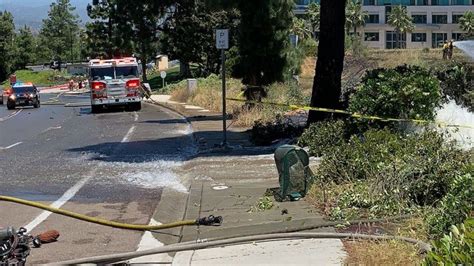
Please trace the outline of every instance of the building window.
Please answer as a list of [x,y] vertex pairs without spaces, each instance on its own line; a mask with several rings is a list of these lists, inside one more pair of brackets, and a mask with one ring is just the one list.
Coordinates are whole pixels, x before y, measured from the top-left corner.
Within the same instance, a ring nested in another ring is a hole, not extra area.
[[[398,34],[394,31],[387,31],[386,34],[386,49],[393,49],[402,48],[406,48],[406,34],[404,33],[402,34]],[[398,38],[398,43],[397,41]]]
[[439,14],[437,15],[432,15],[432,23],[435,24],[447,24],[447,15],[443,15]]
[[311,3],[315,3],[319,4],[320,2],[320,0],[297,0],[295,1],[296,5],[309,5]]
[[434,6],[438,6],[442,5],[445,6],[449,6],[449,0],[432,0],[432,5]]
[[364,36],[364,40],[367,41],[372,42],[372,41],[376,42],[374,41],[379,41],[379,33],[377,32],[366,32]]
[[413,22],[416,24],[427,24],[427,15],[418,14],[414,14],[413,16],[412,14]]
[[377,14],[368,14],[370,15],[366,16],[365,20],[366,24],[378,24],[379,22],[379,15]]
[[464,38],[463,33],[454,33],[453,31],[452,35],[452,39],[456,41],[464,40]]
[[412,33],[412,36],[411,41],[414,42],[426,42],[427,37],[426,33]]
[[470,1],[468,0],[452,0],[452,5],[470,5]]
[[363,4],[367,6],[368,5],[376,5],[376,4],[375,0],[364,0],[364,3]]
[[417,5],[420,5],[418,6],[423,5],[421,6],[425,5],[428,5],[428,0],[417,0]]
[[452,23],[454,24],[458,24],[460,19],[463,15],[461,14],[453,14],[452,17]]
[[442,46],[447,40],[447,33],[432,33],[432,48],[437,48],[442,47]]

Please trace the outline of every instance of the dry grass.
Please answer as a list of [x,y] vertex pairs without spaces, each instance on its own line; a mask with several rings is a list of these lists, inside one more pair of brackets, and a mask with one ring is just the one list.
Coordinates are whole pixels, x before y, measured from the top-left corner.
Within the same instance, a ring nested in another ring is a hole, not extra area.
[[[378,67],[391,68],[401,65],[405,64],[412,65],[416,65],[424,67],[431,67],[442,64],[446,64],[446,61],[442,60],[442,49],[431,49],[427,51],[424,51],[420,49],[405,49],[401,50],[369,50],[368,60],[372,61],[377,64]],[[468,60],[464,54],[458,50],[454,50],[454,54],[453,59],[461,61],[466,61]]]
[[[362,264],[367,265],[419,265],[425,257],[420,254],[418,248],[414,245],[399,241],[392,240],[394,241],[344,241],[344,246],[348,254],[345,263],[351,265],[358,265]],[[399,222],[395,222],[379,224],[375,225],[379,230],[383,230],[386,234],[408,237],[428,242],[426,230],[422,218],[415,217]]]
[[353,241],[347,240],[343,241],[344,247],[348,255],[344,263],[348,265],[420,265],[423,259],[423,257],[418,254],[417,248],[413,245],[396,241]]
[[[411,244],[399,241],[356,241],[348,240],[343,242],[348,255],[344,264],[353,265],[419,265],[423,259],[423,256],[419,254],[417,247]],[[428,235],[422,218],[416,217],[406,220],[383,223],[354,225],[340,229],[337,231],[349,233],[376,234],[384,234],[408,237],[428,242]],[[351,188],[354,184],[348,183],[339,185],[333,184],[325,184],[324,193],[321,185],[313,185],[306,197],[305,200],[320,209],[323,214],[329,216],[332,207],[337,206],[337,201],[341,194]],[[361,210],[360,214],[364,213]]]
[[[351,88],[357,85],[366,70],[379,67],[394,67],[405,64],[427,66],[432,66],[436,64],[444,64],[445,61],[441,60],[441,51],[438,49],[432,49],[428,51],[416,50],[378,50],[368,49],[368,57],[356,58],[350,55],[346,56],[342,81],[344,88]],[[194,93],[188,94],[185,81],[170,86],[173,101],[185,102],[199,106],[215,112],[221,112],[222,107],[221,80],[216,76],[206,79],[198,79],[198,88]],[[304,101],[311,96],[316,63],[316,58],[309,57],[304,60],[302,67],[302,72],[300,76],[299,93],[301,97],[296,98],[292,97],[287,84],[274,84],[269,87],[267,101],[292,104],[308,104]],[[283,114],[285,110],[265,106],[264,108],[247,111],[242,108],[243,102],[227,101],[228,109],[234,118],[234,126],[251,127],[255,121],[260,120],[264,122],[272,121],[277,114]],[[240,81],[235,79],[228,79],[228,97],[239,97],[243,86]],[[462,58],[461,53],[455,52],[455,58]]]

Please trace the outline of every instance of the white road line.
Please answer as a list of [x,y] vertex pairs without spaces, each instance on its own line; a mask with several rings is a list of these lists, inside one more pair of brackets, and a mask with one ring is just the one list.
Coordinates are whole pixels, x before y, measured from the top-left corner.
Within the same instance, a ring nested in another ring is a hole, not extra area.
[[135,130],[136,126],[134,126],[136,125],[132,126],[124,137],[121,141],[121,143],[125,143],[128,142],[131,136]]
[[14,111],[14,112],[7,116],[3,118],[0,118],[0,122],[3,122],[10,119],[14,117],[23,111],[23,109],[21,109]]
[[[60,208],[61,207],[77,194],[77,193],[95,174],[97,170],[93,169],[90,173],[88,177],[84,178],[64,193],[62,197],[49,206],[56,208]],[[44,211],[31,222],[27,225],[23,227],[29,231],[32,230],[48,218],[52,213],[48,211]],[[135,129],[136,125],[133,125],[124,137],[121,142],[128,142]],[[136,114],[134,119],[138,120],[138,114]]]
[[58,126],[56,127],[50,127],[43,131],[42,132],[42,133],[46,133],[46,132],[54,130],[58,130],[62,128],[62,126]]
[[[94,169],[91,174],[87,177],[78,182],[78,183],[65,192],[61,198],[56,201],[51,205],[50,206],[55,208],[59,208],[62,206],[72,198],[91,178],[95,173]],[[41,223],[47,219],[51,214],[52,213],[48,211],[44,211],[31,222],[27,225],[23,227],[30,231],[31,231]]]
[[20,142],[13,144],[9,146],[2,148],[4,147],[0,148],[0,150],[7,150],[19,145],[20,145],[24,142]]
[[[122,140],[121,143],[125,143],[129,141],[130,138],[134,131],[135,131],[136,127],[134,124],[129,130]],[[137,112],[135,112],[134,115],[134,120],[135,122],[138,121],[139,116]]]

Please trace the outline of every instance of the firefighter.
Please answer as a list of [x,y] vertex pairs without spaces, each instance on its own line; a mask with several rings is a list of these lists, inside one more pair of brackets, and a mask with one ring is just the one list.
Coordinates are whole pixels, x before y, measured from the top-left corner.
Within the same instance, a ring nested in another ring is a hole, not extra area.
[[71,79],[68,84],[68,87],[71,92],[72,90],[73,92],[74,88],[75,83],[73,79]]
[[453,55],[454,45],[454,40],[451,40],[448,44],[448,49],[447,56],[449,60],[451,60]]
[[447,40],[446,40],[442,48],[443,55],[443,59],[446,60],[448,57],[448,53],[449,45]]

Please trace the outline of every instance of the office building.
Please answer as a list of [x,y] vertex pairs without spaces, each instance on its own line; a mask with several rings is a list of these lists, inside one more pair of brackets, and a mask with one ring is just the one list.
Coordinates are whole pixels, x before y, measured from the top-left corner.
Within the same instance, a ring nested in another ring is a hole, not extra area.
[[[367,11],[366,25],[358,29],[367,47],[392,49],[396,47],[396,41],[394,28],[387,24],[388,16],[391,10],[392,6],[399,5],[406,6],[408,14],[412,17],[415,25],[415,30],[411,33],[402,34],[399,39],[399,45],[404,48],[433,48],[440,47],[447,40],[461,40],[463,33],[458,24],[459,19],[466,11],[470,10],[474,12],[474,0],[369,0],[363,0],[363,10]],[[314,2],[319,3],[319,0],[296,0],[295,14],[304,14],[309,3]]]

